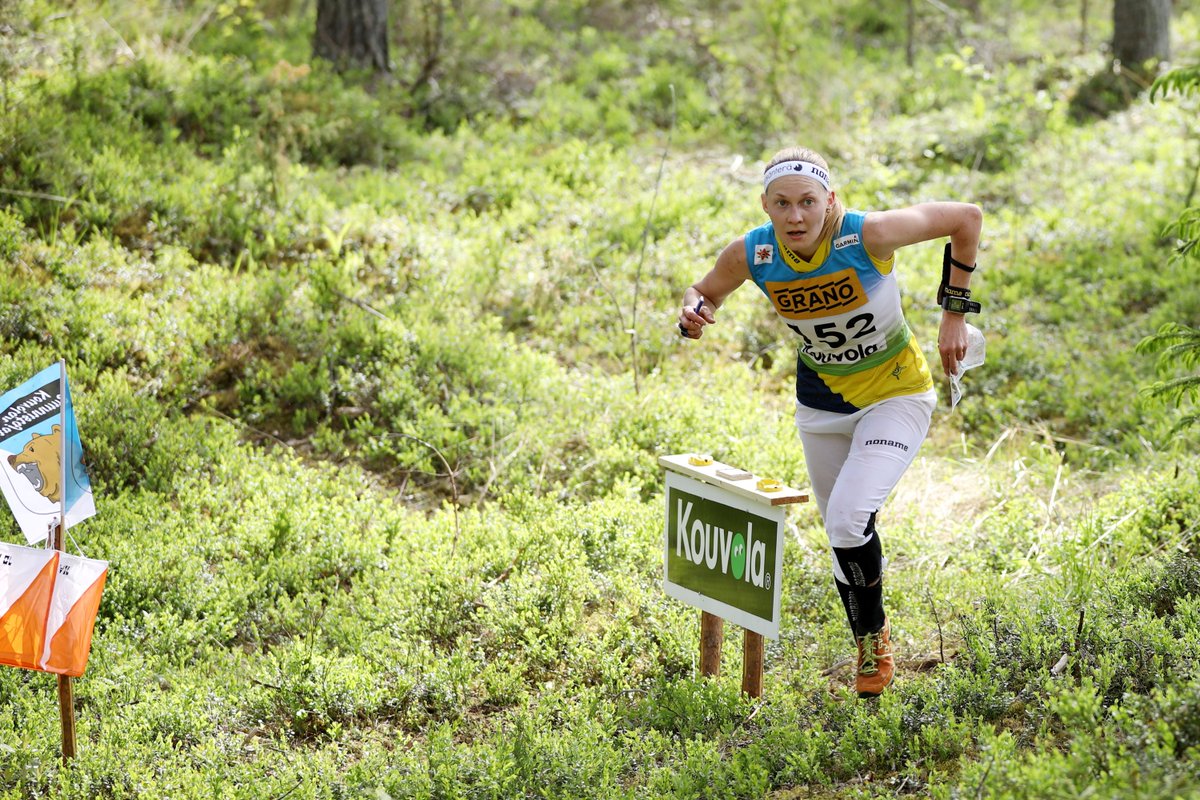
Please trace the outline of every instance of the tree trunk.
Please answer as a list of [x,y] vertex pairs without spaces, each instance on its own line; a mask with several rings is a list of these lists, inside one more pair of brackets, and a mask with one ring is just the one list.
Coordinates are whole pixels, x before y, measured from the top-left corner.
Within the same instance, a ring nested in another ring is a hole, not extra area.
[[1081,0],[1080,7],[1080,54],[1088,52],[1088,34],[1089,12],[1089,0]]
[[331,61],[340,70],[351,68],[368,68],[377,73],[390,71],[388,40],[388,0],[318,0],[316,27],[313,42],[313,56]]
[[915,65],[915,0],[907,0],[906,15],[906,65],[911,68]]
[[1112,49],[1114,58],[1130,69],[1137,71],[1149,60],[1169,61],[1170,53],[1169,34],[1170,30],[1171,0],[1114,0]]

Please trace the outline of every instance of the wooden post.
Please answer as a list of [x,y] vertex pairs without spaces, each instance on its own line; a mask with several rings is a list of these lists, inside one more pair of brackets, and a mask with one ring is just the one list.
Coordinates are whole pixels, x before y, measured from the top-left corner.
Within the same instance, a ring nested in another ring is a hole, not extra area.
[[758,698],[762,696],[764,657],[764,638],[761,634],[745,629],[744,635],[742,691],[751,697]]
[[[62,750],[64,763],[75,757],[76,753],[76,735],[72,678],[68,675],[57,675],[58,693],[62,739]],[[53,527],[53,545],[56,550],[63,551],[63,535],[61,526],[57,525]]]
[[60,714],[62,733],[62,749],[64,764],[76,756],[76,739],[72,677],[63,675],[58,675],[58,687]]
[[703,610],[701,614],[700,671],[702,676],[707,677],[717,676],[720,670],[721,652],[724,630],[724,619]]

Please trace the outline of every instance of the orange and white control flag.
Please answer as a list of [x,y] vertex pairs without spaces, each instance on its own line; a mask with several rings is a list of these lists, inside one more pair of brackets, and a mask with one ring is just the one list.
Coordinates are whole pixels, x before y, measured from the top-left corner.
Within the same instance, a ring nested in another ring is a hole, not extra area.
[[46,627],[45,645],[38,669],[74,677],[82,676],[89,655],[93,629],[107,575],[107,562],[85,558],[61,552],[58,564],[57,574]]
[[35,549],[0,543],[0,664],[36,670],[43,655],[46,630],[60,553],[52,550]]
[[0,543],[0,664],[78,677],[84,673],[89,654],[94,624],[107,574],[107,562],[84,558],[59,551]]

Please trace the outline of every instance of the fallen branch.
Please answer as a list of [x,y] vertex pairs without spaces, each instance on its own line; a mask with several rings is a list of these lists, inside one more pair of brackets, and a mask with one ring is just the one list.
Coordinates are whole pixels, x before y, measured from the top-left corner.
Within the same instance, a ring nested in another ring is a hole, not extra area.
[[508,579],[512,571],[529,545],[529,541],[521,546],[513,557],[508,566],[503,570],[483,587],[485,591],[494,588]]
[[345,301],[353,304],[365,311],[382,320],[387,321],[391,319],[384,313],[379,311],[363,301],[350,297],[339,291],[333,289],[333,294]]
[[856,659],[852,658],[846,658],[838,661],[821,672],[822,677],[829,677],[834,675],[848,666],[856,663]]
[[748,716],[736,723],[731,731],[731,734],[744,727],[749,724],[764,706],[765,701],[759,701]]
[[0,188],[0,193],[33,199],[46,200],[68,204],[74,201],[74,198],[70,198],[38,192],[34,192],[14,189]]

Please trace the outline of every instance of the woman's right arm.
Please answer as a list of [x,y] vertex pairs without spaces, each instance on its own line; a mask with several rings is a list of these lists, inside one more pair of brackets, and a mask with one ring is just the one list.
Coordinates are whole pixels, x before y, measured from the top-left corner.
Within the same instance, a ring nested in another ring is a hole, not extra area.
[[721,306],[728,296],[750,277],[745,251],[744,237],[739,237],[723,249],[712,268],[705,276],[685,290],[682,308],[677,322],[687,338],[700,338],[706,325],[715,323],[714,311]]

